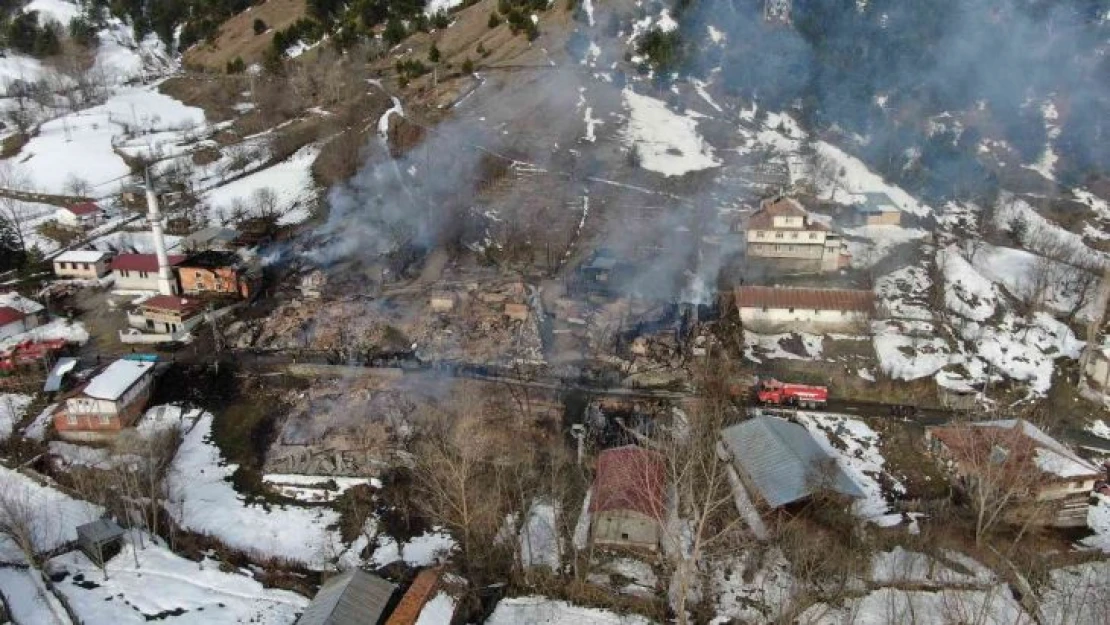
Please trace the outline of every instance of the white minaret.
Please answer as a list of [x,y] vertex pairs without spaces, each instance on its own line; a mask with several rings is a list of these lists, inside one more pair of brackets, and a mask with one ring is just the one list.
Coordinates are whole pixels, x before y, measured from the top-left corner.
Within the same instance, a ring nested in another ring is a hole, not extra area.
[[158,278],[159,292],[164,295],[176,295],[176,284],[169,262],[164,241],[162,219],[159,208],[157,198],[150,179],[149,168],[145,173],[145,186],[148,209],[148,216],[153,236],[153,241],[158,264]]

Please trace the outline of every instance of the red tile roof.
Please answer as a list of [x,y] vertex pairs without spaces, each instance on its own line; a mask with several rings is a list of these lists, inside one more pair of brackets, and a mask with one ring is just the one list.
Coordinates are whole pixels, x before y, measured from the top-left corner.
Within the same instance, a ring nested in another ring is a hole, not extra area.
[[385,625],[413,625],[419,620],[422,609],[438,590],[442,569],[438,568],[422,570],[415,579],[387,620]]
[[606,511],[633,510],[655,519],[662,519],[665,487],[665,468],[662,456],[656,452],[632,445],[606,450],[599,454],[590,509],[593,513]]
[[81,202],[83,203],[74,204],[67,207],[68,211],[75,215],[82,215],[91,214],[100,211],[99,206],[92,202]]
[[139,305],[144,308],[180,312],[187,312],[199,310],[204,303],[199,300],[171,295],[160,295],[149,298]]
[[[153,254],[119,254],[112,261],[111,268],[113,271],[120,270],[135,271],[158,272],[158,266],[157,256]],[[177,265],[185,260],[186,256],[182,255],[169,255],[168,259],[171,266]]]
[[757,286],[746,286],[735,289],[735,303],[738,308],[756,308],[834,310],[868,312],[873,311],[875,295],[870,291],[856,290],[794,288],[781,288]]
[[22,312],[12,307],[6,306],[0,306],[0,326],[6,325],[23,319],[27,316]]

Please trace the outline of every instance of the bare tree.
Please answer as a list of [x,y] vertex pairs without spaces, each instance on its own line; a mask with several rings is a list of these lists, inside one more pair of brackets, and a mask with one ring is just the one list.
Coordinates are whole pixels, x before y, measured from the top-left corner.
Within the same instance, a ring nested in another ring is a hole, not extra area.
[[252,216],[259,217],[268,220],[278,220],[285,212],[275,191],[269,187],[262,187],[257,189],[251,194],[250,199],[251,212]]
[[[28,250],[27,237],[32,231],[31,219],[33,215],[30,205],[7,194],[2,194],[0,198],[0,221],[8,222],[20,248],[24,251]],[[6,189],[25,190],[29,185],[29,181],[26,175],[9,163],[0,161],[0,188]]]

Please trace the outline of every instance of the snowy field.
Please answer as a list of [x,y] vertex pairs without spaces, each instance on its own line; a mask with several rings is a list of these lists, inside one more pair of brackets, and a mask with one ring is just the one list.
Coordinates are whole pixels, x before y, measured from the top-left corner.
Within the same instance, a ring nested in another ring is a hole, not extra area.
[[67,574],[57,586],[82,620],[90,624],[140,625],[153,620],[178,625],[204,625],[220,623],[255,623],[265,625],[291,625],[309,602],[308,598],[288,591],[264,588],[262,584],[243,574],[222,572],[220,561],[205,559],[197,563],[180,557],[145,538],[145,549],[137,549],[130,535],[121,552],[107,563],[107,577],[78,550],[57,557],[48,562],[47,569],[53,575]]
[[690,115],[680,115],[671,111],[663,101],[636,93],[627,88],[622,94],[623,100],[629,111],[628,124],[625,133],[625,143],[637,150],[642,168],[668,176],[680,176],[687,173],[719,166],[720,162],[714,155],[713,149],[697,132],[697,120]]
[[0,567],[0,590],[10,611],[10,615],[14,622],[41,625],[71,625],[71,622],[59,600],[47,590],[37,569]]
[[40,126],[38,134],[31,139],[11,161],[20,173],[27,178],[31,189],[54,194],[72,194],[78,181],[91,187],[93,197],[103,197],[116,193],[119,188],[118,181],[130,175],[130,169],[121,157],[113,151],[113,143],[131,131],[183,130],[204,124],[202,109],[187,106],[150,88],[140,87],[123,87],[103,104],[47,121]]
[[646,625],[651,622],[644,617],[632,615],[621,615],[606,610],[576,606],[567,602],[536,596],[505,599],[500,601],[487,621],[486,625]]
[[[103,513],[103,509],[90,503],[74,499],[54,488],[44,486],[19,472],[0,466],[0,497],[3,501],[3,505],[17,522],[24,524],[31,530],[31,537],[35,550],[39,552],[51,550],[76,539],[76,526],[98,519]],[[6,535],[0,537],[0,563],[22,563],[26,560],[17,545]]]
[[312,164],[319,153],[319,147],[309,146],[296,152],[287,160],[207,192],[202,199],[208,207],[209,220],[211,224],[224,224],[233,215],[236,204],[251,207],[252,195],[259,189],[268,188],[276,194],[278,210],[282,215],[279,224],[294,224],[303,222],[310,217],[309,209],[316,193],[311,171]]
[[[151,254],[155,253],[152,233],[148,231],[118,231],[100,237],[90,242],[91,247],[98,250],[125,253]],[[167,250],[171,252],[175,251],[180,247],[183,237],[172,235],[163,235]]]
[[[805,360],[821,360],[823,355],[824,336],[805,333],[759,334],[744,329],[744,355],[746,359],[756,363],[761,363],[765,360],[770,359]],[[801,342],[801,354],[783,347],[786,342],[794,343],[793,347],[797,347],[796,343]]]
[[229,546],[264,557],[282,558],[299,562],[315,569],[323,569],[344,551],[338,532],[330,528],[338,522],[339,514],[332,509],[269,506],[269,510],[259,505],[247,505],[228,480],[237,467],[223,461],[219,450],[211,440],[212,415],[206,413],[200,417],[190,431],[186,433],[167,476],[169,491],[168,510],[183,527],[193,531],[214,536]]

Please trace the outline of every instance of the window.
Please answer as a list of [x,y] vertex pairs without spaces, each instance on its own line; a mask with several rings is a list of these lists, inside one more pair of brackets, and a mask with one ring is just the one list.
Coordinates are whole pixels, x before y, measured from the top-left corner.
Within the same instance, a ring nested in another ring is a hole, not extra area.
[[776,232],[775,234],[775,238],[778,239],[782,239],[784,236],[785,235],[781,232]]
[[67,421],[68,425],[72,426],[76,426],[78,422],[77,414],[71,413],[67,413]]
[[795,311],[796,310],[792,307],[791,306],[788,310],[789,313],[794,313]]
[[817,234],[816,232],[813,232],[809,233],[809,239],[812,240],[816,240],[817,238]]
[[99,417],[100,424],[105,426],[110,425],[111,421],[111,416],[107,414],[101,414]]
[[791,232],[791,239],[796,239],[798,238],[798,234],[797,232],[793,232],[792,234]]
[[121,270],[120,272],[123,277],[129,277],[129,271],[125,270]]
[[89,263],[82,263],[82,267],[80,267],[84,270],[89,270],[90,266],[89,267]]
[[629,540],[629,534],[625,533],[621,533],[621,539],[624,540]]

